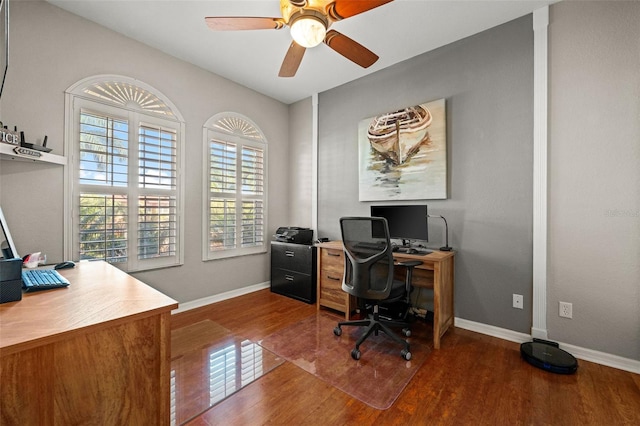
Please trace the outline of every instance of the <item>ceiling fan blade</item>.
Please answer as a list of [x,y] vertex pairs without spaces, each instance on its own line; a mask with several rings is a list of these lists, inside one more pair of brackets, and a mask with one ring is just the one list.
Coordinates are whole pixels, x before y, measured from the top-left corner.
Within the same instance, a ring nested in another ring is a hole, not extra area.
[[280,29],[284,27],[286,22],[281,18],[253,17],[206,17],[205,20],[210,29],[217,31],[251,30],[264,29]]
[[324,43],[343,56],[364,68],[367,68],[375,63],[379,57],[368,49],[350,38],[334,30],[330,30],[325,37]]
[[327,12],[333,20],[337,21],[351,17],[383,5],[394,0],[336,0],[328,6]]
[[306,48],[297,44],[295,41],[292,41],[280,69],[279,73],[279,77],[293,77],[296,73],[304,55]]

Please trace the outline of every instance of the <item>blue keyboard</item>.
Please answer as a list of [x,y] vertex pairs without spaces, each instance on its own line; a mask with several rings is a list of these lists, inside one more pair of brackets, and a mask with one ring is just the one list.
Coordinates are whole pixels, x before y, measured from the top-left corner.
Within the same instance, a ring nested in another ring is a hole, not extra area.
[[35,269],[33,270],[23,270],[22,273],[23,288],[28,292],[42,290],[65,287],[70,284],[68,280],[60,275],[56,270],[39,270]]

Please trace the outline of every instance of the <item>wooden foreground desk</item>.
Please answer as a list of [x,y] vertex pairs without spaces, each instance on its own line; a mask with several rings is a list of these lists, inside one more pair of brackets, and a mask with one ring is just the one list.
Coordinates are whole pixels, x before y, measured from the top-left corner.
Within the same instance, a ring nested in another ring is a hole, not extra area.
[[[413,286],[433,289],[434,295],[433,341],[435,350],[440,348],[440,339],[453,323],[454,319],[454,252],[447,252],[435,251],[427,255],[420,255],[400,253],[393,253],[394,259],[398,261],[409,260],[418,260],[424,262],[415,268],[412,281]],[[348,321],[357,306],[355,298],[342,290],[342,282],[344,267],[344,254],[341,240],[324,243],[316,244],[319,250],[317,258],[317,306],[330,308],[344,313]],[[404,270],[399,270],[401,276],[396,278],[404,280]]]
[[24,294],[22,301],[0,304],[0,425],[168,425],[170,421],[170,311],[177,307],[177,302],[105,262],[92,262],[79,262],[75,268],[58,271],[71,282],[70,287]]

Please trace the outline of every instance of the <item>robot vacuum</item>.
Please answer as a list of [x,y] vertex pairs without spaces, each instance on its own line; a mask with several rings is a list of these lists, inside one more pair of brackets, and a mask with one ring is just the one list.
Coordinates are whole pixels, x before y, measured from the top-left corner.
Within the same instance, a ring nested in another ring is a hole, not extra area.
[[521,344],[520,351],[523,359],[534,366],[550,372],[561,374],[574,374],[577,370],[578,364],[576,358],[569,353],[559,348],[559,343],[534,338],[532,342],[526,342]]

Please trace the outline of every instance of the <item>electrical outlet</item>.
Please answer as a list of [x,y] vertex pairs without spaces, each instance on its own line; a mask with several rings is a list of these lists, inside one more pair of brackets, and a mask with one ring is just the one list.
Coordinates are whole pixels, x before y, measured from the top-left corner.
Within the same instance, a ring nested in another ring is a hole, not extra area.
[[564,302],[559,302],[559,316],[562,317],[571,319],[572,317],[572,303]]
[[515,294],[513,294],[513,308],[523,309],[523,295]]

